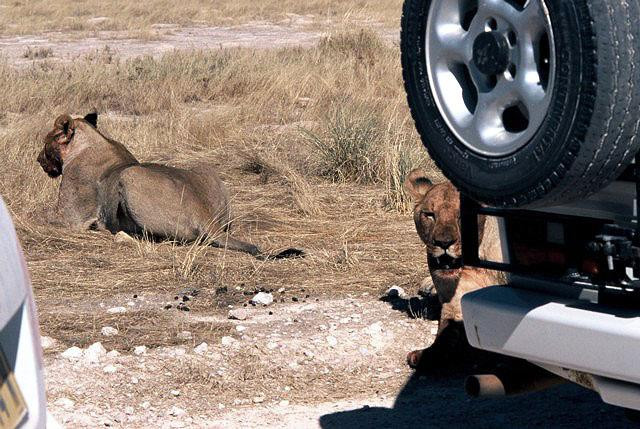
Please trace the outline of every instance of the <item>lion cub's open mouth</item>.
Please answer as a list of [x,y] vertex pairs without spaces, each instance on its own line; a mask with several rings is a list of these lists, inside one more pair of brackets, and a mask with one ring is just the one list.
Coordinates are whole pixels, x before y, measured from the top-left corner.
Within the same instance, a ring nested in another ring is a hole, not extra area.
[[433,256],[429,256],[429,262],[428,260],[430,270],[445,271],[456,271],[462,267],[462,258],[455,258],[447,254],[444,254],[438,257]]

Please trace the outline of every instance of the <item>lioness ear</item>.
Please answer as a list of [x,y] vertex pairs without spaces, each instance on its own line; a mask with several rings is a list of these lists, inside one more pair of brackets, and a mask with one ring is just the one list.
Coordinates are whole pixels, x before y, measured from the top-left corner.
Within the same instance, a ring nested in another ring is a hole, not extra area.
[[56,118],[54,124],[54,128],[63,132],[64,136],[66,137],[66,141],[61,141],[64,143],[68,143],[72,136],[74,127],[73,122],[73,118],[67,114],[63,114]]
[[404,186],[407,191],[413,200],[417,202],[422,199],[431,188],[433,184],[426,176],[426,175],[422,169],[416,169],[409,173],[409,174],[405,180]]
[[98,113],[96,112],[90,112],[92,113],[88,113],[84,118],[84,120],[88,122],[90,124],[95,128],[97,128]]

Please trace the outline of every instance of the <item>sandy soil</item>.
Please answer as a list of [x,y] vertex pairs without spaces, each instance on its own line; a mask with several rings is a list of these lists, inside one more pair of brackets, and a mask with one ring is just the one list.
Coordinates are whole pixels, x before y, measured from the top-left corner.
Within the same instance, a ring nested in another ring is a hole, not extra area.
[[[23,36],[0,37],[0,51],[11,63],[21,66],[26,66],[36,61],[71,61],[83,56],[102,51],[121,58],[128,58],[148,55],[156,57],[174,50],[201,50],[237,47],[269,49],[293,46],[307,46],[316,42],[331,30],[319,31],[309,26],[307,21],[302,17],[285,24],[277,24],[266,22],[254,22],[242,25],[221,27],[180,27],[172,25],[157,25],[152,38],[146,40],[132,37],[129,32],[101,31],[74,34],[54,32]],[[398,32],[386,30],[378,26],[374,26],[386,40],[392,42],[398,40]],[[29,57],[26,53],[28,48],[35,50],[50,50],[46,57]]]

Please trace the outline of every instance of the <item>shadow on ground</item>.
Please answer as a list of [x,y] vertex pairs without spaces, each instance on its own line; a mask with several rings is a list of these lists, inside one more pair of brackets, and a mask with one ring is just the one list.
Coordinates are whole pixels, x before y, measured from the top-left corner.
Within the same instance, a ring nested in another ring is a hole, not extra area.
[[537,427],[552,427],[556,428],[583,427],[593,425],[599,428],[610,427],[620,428],[635,427],[626,418],[622,410],[602,403],[597,394],[572,384],[562,385],[543,392],[500,399],[471,399],[466,396],[463,389],[464,376],[458,375],[453,377],[411,377],[395,401],[393,408],[383,408],[369,407],[324,415],[320,419],[320,426],[325,429],[352,428],[449,428]]

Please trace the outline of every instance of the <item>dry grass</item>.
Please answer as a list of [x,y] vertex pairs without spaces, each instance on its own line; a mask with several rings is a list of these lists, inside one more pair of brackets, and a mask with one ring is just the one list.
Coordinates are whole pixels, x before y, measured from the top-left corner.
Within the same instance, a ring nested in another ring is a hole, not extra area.
[[[245,294],[261,287],[299,289],[338,296],[356,291],[378,291],[390,284],[417,285],[424,271],[420,245],[406,212],[407,200],[400,185],[409,168],[432,165],[422,150],[406,108],[396,47],[389,46],[368,30],[333,35],[315,47],[265,51],[238,49],[203,52],[174,52],[159,58],[120,60],[111,52],[102,51],[74,63],[43,62],[21,69],[0,63],[0,149],[3,153],[0,186],[24,244],[43,321],[43,332],[83,346],[101,337],[94,327],[111,321],[101,315],[106,307],[125,304],[134,294],[145,297],[145,314],[135,314],[135,334],[152,345],[172,344],[174,336],[160,332],[158,326],[170,333],[186,326],[194,332],[211,330],[174,309],[162,309],[184,287],[204,291],[191,305],[191,314],[206,314],[246,300]],[[42,138],[59,112],[82,114],[95,109],[102,113],[98,126],[108,135],[124,143],[139,159],[184,166],[206,161],[217,166],[233,195],[235,234],[268,249],[303,246],[310,255],[302,261],[260,262],[246,255],[196,245],[186,246],[146,241],[117,245],[110,234],[62,230],[42,221],[56,199],[57,181],[48,179],[35,160]],[[125,335],[120,348],[128,348],[132,339]],[[226,287],[227,293],[215,294],[217,289]]]
[[125,0],[110,1],[92,0],[10,0],[3,3],[0,9],[0,31],[5,34],[33,34],[45,31],[81,31],[112,30],[142,32],[149,32],[154,24],[161,23],[184,25],[218,25],[243,23],[261,20],[276,21],[285,23],[301,19],[311,23],[367,21],[379,22],[396,26],[399,21],[402,1],[398,0],[389,1],[377,0],[340,1],[330,0],[287,0],[283,1],[265,0],[258,2],[246,0],[224,0],[213,2],[206,0],[188,0],[180,2],[174,2],[166,0],[149,0],[142,2],[133,2]]

